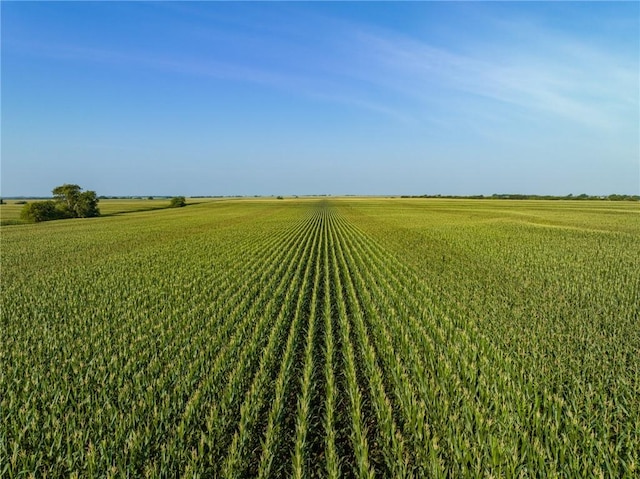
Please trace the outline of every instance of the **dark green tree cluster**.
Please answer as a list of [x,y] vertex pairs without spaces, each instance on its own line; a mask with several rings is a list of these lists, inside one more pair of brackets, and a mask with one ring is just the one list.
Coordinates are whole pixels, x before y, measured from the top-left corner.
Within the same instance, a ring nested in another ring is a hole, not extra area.
[[169,207],[173,208],[178,207],[182,207],[186,206],[186,201],[184,196],[175,196],[177,197],[172,197],[170,201]]
[[31,222],[38,222],[69,218],[83,218],[99,216],[100,212],[98,206],[98,198],[95,191],[82,191],[80,186],[73,184],[64,184],[53,189],[53,200],[31,202],[25,205],[21,212],[22,219]]

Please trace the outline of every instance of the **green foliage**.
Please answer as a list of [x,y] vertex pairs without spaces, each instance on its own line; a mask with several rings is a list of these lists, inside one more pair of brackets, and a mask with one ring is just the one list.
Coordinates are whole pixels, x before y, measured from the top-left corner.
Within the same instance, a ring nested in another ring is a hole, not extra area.
[[186,206],[186,201],[184,196],[177,196],[171,198],[169,206],[171,208],[182,207]]
[[21,217],[24,221],[31,222],[40,222],[68,218],[82,218],[95,217],[100,215],[97,194],[93,191],[84,191],[83,193],[78,185],[67,184],[53,188],[53,194],[54,200],[40,201],[33,202],[25,205],[21,211]]
[[80,193],[77,197],[74,207],[74,212],[76,217],[81,218],[95,217],[100,215],[100,212],[98,208],[98,200],[95,191],[85,191]]
[[640,226],[636,203],[612,202],[388,199],[289,200],[283,204],[274,198],[202,202],[182,210],[115,216],[106,221],[14,227],[2,231],[2,275],[0,407],[0,477],[23,477],[273,477],[637,477],[640,456],[639,343]]
[[66,218],[69,217],[68,213],[65,208],[61,208],[59,203],[51,200],[45,201],[38,201],[25,204],[21,211],[21,219],[28,222],[40,222]]
[[83,218],[99,216],[100,214],[98,206],[98,197],[94,191],[86,191],[82,192],[80,186],[73,184],[65,184],[54,188],[52,192],[55,200],[66,213],[66,216],[72,218]]
[[75,207],[79,197],[81,190],[80,186],[73,184],[65,184],[56,187],[52,190],[53,196],[55,201],[64,206],[64,207],[70,214],[75,211]]
[[608,200],[615,201],[640,201],[640,196],[638,195],[628,195],[612,194],[607,197]]

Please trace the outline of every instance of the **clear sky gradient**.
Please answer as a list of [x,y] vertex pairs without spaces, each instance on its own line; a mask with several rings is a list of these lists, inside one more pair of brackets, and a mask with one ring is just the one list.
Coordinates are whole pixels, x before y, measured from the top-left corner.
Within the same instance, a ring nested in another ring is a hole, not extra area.
[[395,3],[31,2],[2,2],[2,140],[1,195],[48,195],[56,184],[75,183],[104,195],[481,194],[504,193],[555,194],[640,193],[640,3],[525,3],[513,2]]

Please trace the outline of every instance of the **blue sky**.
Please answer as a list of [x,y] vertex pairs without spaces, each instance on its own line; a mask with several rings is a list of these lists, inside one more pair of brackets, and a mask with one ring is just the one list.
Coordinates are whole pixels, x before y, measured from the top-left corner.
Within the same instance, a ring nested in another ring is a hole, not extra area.
[[56,184],[75,183],[104,195],[477,194],[507,193],[568,194],[640,193],[640,3],[457,2],[385,3],[43,2],[4,2],[2,8],[2,196],[47,195]]

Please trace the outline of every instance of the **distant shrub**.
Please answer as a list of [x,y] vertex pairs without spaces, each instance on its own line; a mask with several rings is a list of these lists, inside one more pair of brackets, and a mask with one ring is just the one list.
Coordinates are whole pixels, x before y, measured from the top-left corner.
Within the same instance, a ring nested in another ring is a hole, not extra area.
[[15,204],[22,205],[29,203],[25,200],[18,200],[20,201],[16,201]]
[[277,199],[281,200],[284,199],[282,196],[277,196]]
[[65,218],[70,216],[60,207],[58,203],[51,200],[46,201],[39,201],[25,204],[21,211],[21,218],[28,222],[39,222]]
[[170,201],[169,207],[173,208],[186,206],[186,201],[184,196],[175,196],[177,197],[172,197]]

